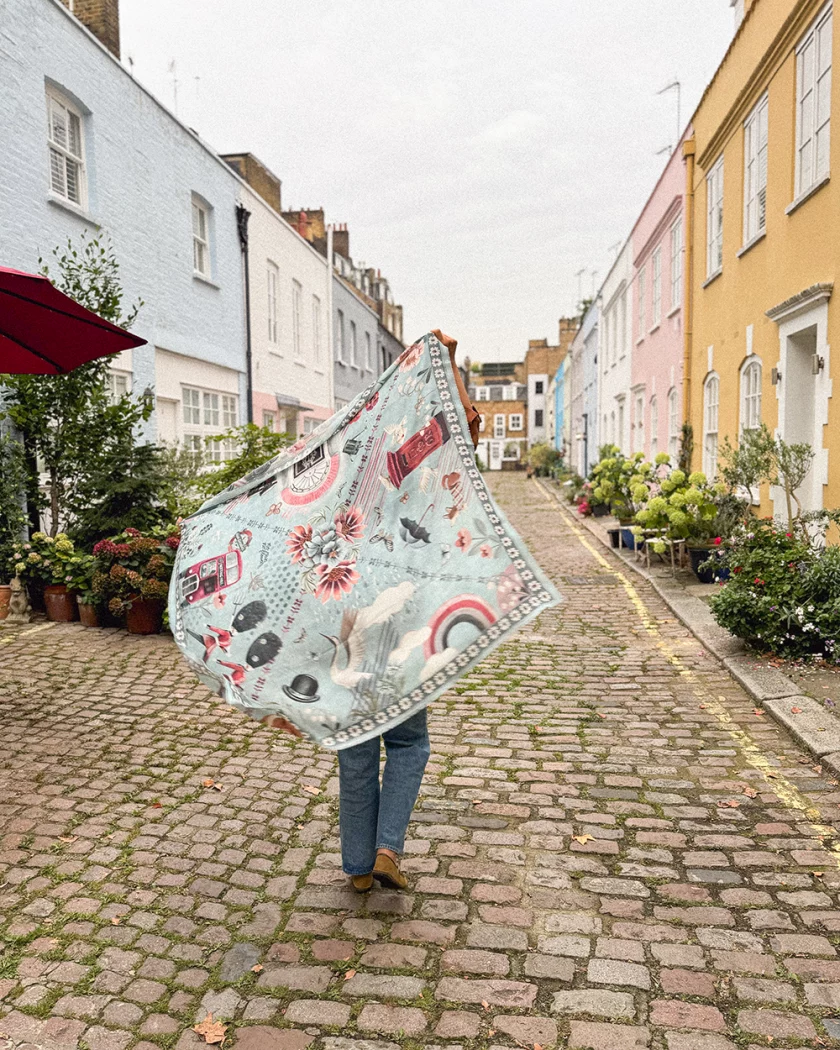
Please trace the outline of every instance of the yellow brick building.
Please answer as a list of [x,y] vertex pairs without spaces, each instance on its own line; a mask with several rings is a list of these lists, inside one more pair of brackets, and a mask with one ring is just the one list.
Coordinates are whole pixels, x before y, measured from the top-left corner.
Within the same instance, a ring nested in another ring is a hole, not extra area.
[[[723,437],[736,441],[742,430],[762,420],[788,442],[809,442],[816,451],[815,463],[799,494],[806,509],[840,506],[840,398],[832,397],[832,343],[840,350],[840,306],[833,290],[840,252],[840,110],[832,81],[832,67],[839,54],[831,3],[824,0],[754,0],[745,4],[744,17],[692,120],[694,138],[685,145],[689,222],[685,271],[690,294],[686,333],[685,406],[695,437],[694,465],[714,474]],[[762,513],[772,513],[774,493],[762,492]]]

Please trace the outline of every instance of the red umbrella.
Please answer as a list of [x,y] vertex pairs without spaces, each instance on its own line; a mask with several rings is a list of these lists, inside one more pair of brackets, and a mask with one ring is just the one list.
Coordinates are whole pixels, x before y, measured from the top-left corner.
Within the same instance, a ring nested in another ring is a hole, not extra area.
[[0,267],[0,374],[61,374],[72,370],[92,360],[145,344],[145,340],[105,320],[76,302],[53,286],[46,277]]

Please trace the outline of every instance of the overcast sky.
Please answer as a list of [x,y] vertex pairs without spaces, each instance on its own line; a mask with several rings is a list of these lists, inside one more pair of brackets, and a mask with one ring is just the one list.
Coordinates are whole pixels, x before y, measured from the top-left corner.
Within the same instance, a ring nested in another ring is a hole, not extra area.
[[460,339],[460,349],[476,360],[520,359],[530,338],[556,339],[558,317],[575,310],[580,286],[585,294],[604,276],[614,256],[609,248],[625,238],[667,159],[656,153],[677,139],[676,93],[655,94],[677,76],[682,83],[682,119],[685,124],[732,38],[734,23],[729,0],[355,0],[121,0],[123,60],[133,59],[135,76],[172,108],[175,59],[179,116],[220,152],[253,151],[283,180],[283,208],[325,207],[328,221],[348,223],[353,258],[382,269],[404,309],[407,340],[439,326]]

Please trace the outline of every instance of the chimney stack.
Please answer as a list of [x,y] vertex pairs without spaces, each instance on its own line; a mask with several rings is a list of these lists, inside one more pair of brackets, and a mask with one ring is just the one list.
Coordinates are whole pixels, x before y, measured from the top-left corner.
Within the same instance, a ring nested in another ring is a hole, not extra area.
[[333,235],[333,243],[334,251],[341,255],[348,260],[350,259],[349,244],[349,235],[347,223],[335,224]]
[[62,2],[98,39],[116,58],[120,59],[119,0],[62,0]]

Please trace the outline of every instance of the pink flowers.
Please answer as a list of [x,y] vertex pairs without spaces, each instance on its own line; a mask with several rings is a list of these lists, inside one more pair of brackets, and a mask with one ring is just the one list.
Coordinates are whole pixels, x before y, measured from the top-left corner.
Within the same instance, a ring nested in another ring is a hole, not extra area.
[[124,530],[126,535],[133,537],[137,537],[141,536],[140,531],[132,527],[128,527]]
[[715,546],[720,546],[722,543],[722,537],[719,536],[714,538],[713,542]]
[[364,530],[364,515],[357,507],[349,507],[338,512],[334,519],[336,534],[343,540],[351,543],[362,538]]
[[424,346],[422,341],[412,345],[406,349],[399,359],[399,371],[404,372],[409,371],[415,367],[422,357]]
[[173,535],[166,538],[165,543],[169,548],[175,550],[179,547],[180,541],[180,536]]
[[294,527],[290,535],[286,541],[287,551],[291,558],[293,563],[298,563],[302,561],[304,557],[304,549],[306,544],[311,541],[313,533],[312,525],[299,525]]
[[482,558],[489,558],[493,556],[493,552],[491,547],[486,543],[481,545],[479,549],[479,553]]
[[472,536],[468,529],[463,528],[459,530],[455,543],[455,546],[462,551],[466,551],[470,546],[472,542]]
[[104,556],[114,558],[126,557],[133,552],[130,545],[126,543],[115,543],[109,539],[104,539],[95,544],[92,552],[94,556]]
[[342,561],[333,566],[322,564],[317,567],[318,580],[315,589],[315,595],[325,604],[331,599],[339,600],[346,594],[350,592],[355,584],[361,578],[354,568],[355,562]]

